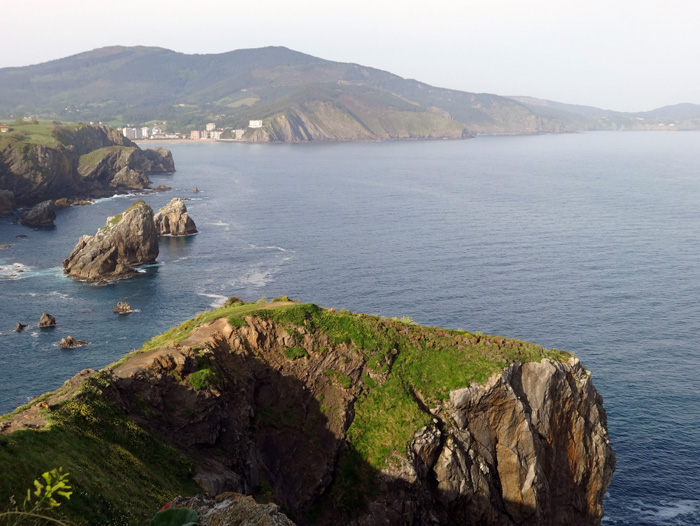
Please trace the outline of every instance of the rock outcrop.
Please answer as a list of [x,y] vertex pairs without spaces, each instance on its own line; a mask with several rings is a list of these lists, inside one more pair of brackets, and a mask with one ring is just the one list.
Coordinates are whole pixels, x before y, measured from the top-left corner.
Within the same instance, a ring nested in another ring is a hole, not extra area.
[[115,193],[145,189],[150,183],[148,173],[169,173],[176,170],[171,155],[167,149],[143,150],[117,132],[106,127],[82,125],[73,130],[57,124],[51,137],[47,137],[47,142],[55,138],[56,145],[50,146],[17,140],[6,141],[0,148],[0,215],[7,215],[17,206],[31,206],[42,201],[62,199],[81,199],[110,196]]
[[80,280],[93,281],[122,279],[133,276],[136,272],[133,267],[154,262],[158,255],[157,232],[153,219],[153,210],[144,201],[139,200],[121,214],[108,218],[105,225],[93,236],[82,236],[73,251],[63,263],[65,273]]
[[[276,506],[263,510],[248,497],[226,494],[232,492],[270,499],[299,523],[324,525],[347,524],[357,526],[418,524],[425,525],[600,525],[603,496],[611,480],[615,462],[607,434],[605,410],[588,373],[572,355],[504,338],[418,326],[368,315],[337,312],[281,299],[268,304],[242,304],[234,298],[225,307],[188,322],[149,342],[143,350],[101,372],[84,396],[92,396],[101,409],[111,403],[109,415],[124,414],[137,426],[167,440],[188,457],[197,484],[214,498],[177,499],[172,505],[195,508],[204,524],[229,524],[233,516],[286,523]],[[3,423],[7,433],[29,423],[39,428],[48,416],[33,406]],[[67,386],[45,401],[65,418],[60,402],[72,396]],[[101,436],[112,436],[111,419]],[[88,404],[84,414],[95,414]]]
[[16,206],[15,200],[13,192],[8,190],[4,190],[0,189],[0,216],[7,216],[12,214]]
[[282,513],[277,505],[257,503],[252,497],[234,493],[223,493],[215,497],[203,495],[192,498],[178,497],[171,502],[170,508],[186,508],[194,510],[199,514],[199,526],[221,526],[225,525],[252,526],[264,525],[269,526],[296,526],[293,522]]
[[55,318],[51,315],[45,312],[44,312],[41,317],[39,323],[39,327],[43,327],[45,328],[50,327],[54,327],[56,326],[56,322]]
[[50,200],[48,200],[37,204],[28,211],[22,214],[21,219],[21,224],[28,226],[41,226],[39,227],[53,226],[56,215],[56,208],[54,202]]
[[194,222],[189,216],[184,201],[180,198],[173,198],[170,202],[163,207],[155,214],[154,219],[156,226],[161,236],[188,236],[198,233]]

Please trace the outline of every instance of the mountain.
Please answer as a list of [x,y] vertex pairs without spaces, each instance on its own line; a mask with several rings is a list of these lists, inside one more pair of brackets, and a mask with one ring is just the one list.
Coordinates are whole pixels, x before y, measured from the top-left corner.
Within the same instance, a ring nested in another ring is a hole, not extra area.
[[[407,321],[323,308],[282,299],[245,304],[232,297],[222,308],[201,314],[159,336],[102,371],[84,370],[54,393],[48,393],[0,419],[0,517],[12,494],[21,496],[37,475],[56,467],[70,473],[73,495],[58,511],[73,524],[146,524],[159,508],[178,495],[209,494],[210,508],[233,498],[254,508],[253,501],[227,492],[254,496],[258,502],[274,502],[298,524],[334,525],[465,524],[559,524],[600,525],[603,498],[616,465],[607,434],[605,413],[588,371],[570,354],[504,338],[419,326]],[[283,522],[230,521],[201,524],[288,524]]]
[[328,61],[281,47],[242,50],[210,55],[188,55],[153,47],[108,47],[33,66],[0,69],[0,116],[32,114],[48,118],[75,121],[102,121],[110,124],[143,123],[155,120],[167,121],[169,129],[181,131],[203,127],[206,122],[215,122],[219,127],[245,128],[250,120],[263,119],[267,138],[282,140],[368,140],[421,137],[439,137],[456,138],[485,133],[536,133],[562,131],[561,123],[535,112],[517,101],[504,97],[438,88],[376,69],[355,64]]

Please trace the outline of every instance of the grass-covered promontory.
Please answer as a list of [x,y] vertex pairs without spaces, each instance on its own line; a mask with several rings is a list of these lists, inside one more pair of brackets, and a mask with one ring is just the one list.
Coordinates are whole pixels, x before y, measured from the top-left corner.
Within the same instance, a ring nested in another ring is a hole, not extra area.
[[[316,305],[288,301],[245,303],[233,300],[223,307],[200,314],[149,341],[96,376],[84,381],[73,396],[45,396],[0,419],[0,431],[31,407],[35,410],[42,405],[47,424],[40,429],[24,429],[0,435],[0,469],[4,477],[0,489],[0,510],[7,509],[13,494],[18,500],[42,472],[59,467],[68,472],[75,491],[71,499],[58,509],[62,516],[78,524],[107,523],[144,523],[171,497],[200,493],[193,481],[191,468],[201,454],[149,431],[123,410],[108,402],[104,393],[109,389],[110,373],[143,353],[171,346],[176,349],[205,324],[224,318],[233,334],[261,324],[281,328],[291,341],[284,349],[266,351],[260,347],[250,359],[267,361],[273,366],[300,368],[332,353],[342,353],[339,364],[350,362],[356,365],[352,372],[340,366],[321,370],[331,388],[351,397],[354,412],[329,490],[322,498],[332,500],[335,509],[349,513],[362,504],[363,495],[372,491],[372,474],[405,458],[406,448],[416,430],[432,422],[430,409],[449,400],[449,392],[487,379],[515,360],[522,362],[568,358],[569,354],[518,341],[468,332],[420,326],[408,321],[322,308]],[[226,380],[205,352],[196,349],[197,369],[174,379],[182,389],[226,391]],[[281,415],[262,407],[250,424],[294,428],[293,410]],[[320,412],[331,420],[334,410],[333,401],[317,394]],[[150,414],[145,407],[140,417]]]

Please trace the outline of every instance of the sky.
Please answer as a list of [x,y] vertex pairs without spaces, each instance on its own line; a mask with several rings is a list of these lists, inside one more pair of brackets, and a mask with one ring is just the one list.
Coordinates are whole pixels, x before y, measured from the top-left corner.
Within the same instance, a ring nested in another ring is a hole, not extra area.
[[479,0],[353,0],[260,0],[249,2],[238,0],[126,0],[116,3],[111,0],[18,0],[2,2],[0,38],[0,68],[35,64],[110,45],[142,45],[162,47],[189,54],[218,53],[245,48],[279,45],[326,59],[374,67],[441,87],[503,95],[521,95],[623,111],[641,111],[683,102],[700,103],[700,0]]

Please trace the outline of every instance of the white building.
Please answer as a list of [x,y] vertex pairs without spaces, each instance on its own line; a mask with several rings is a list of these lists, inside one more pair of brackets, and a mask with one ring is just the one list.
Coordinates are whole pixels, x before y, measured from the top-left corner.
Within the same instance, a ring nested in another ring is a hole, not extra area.
[[216,128],[216,124],[214,123],[207,123],[205,129],[209,132],[214,131]]
[[262,128],[262,120],[251,120],[250,119],[248,128]]
[[131,140],[135,140],[140,138],[140,130],[136,128],[128,127],[124,127],[122,131],[124,137]]
[[148,127],[142,127],[140,130],[141,138],[148,138],[150,135],[150,131]]
[[152,134],[154,135],[158,134],[162,134],[163,132],[161,128],[157,126],[154,126],[151,131]]
[[215,131],[215,130],[209,132],[209,138],[212,139],[218,140],[221,138],[222,132],[223,131]]

